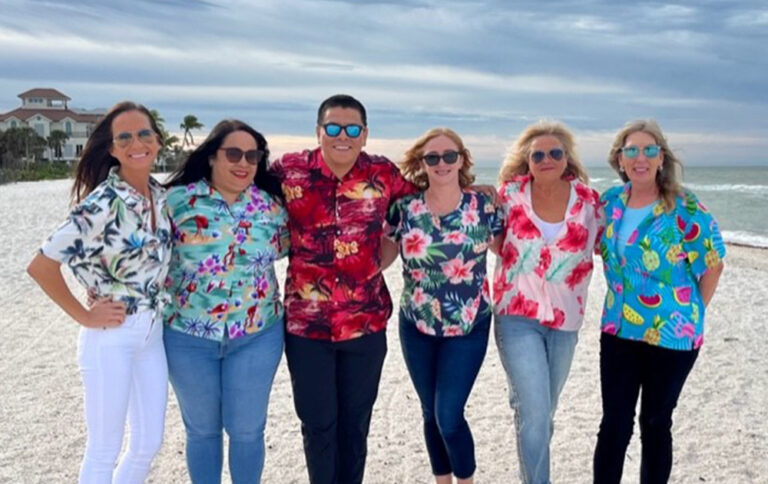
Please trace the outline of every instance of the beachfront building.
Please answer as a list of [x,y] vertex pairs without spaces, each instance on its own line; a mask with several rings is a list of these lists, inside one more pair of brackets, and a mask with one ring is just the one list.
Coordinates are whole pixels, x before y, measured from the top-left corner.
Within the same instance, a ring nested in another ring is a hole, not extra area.
[[74,160],[79,157],[88,138],[96,123],[103,115],[103,111],[86,111],[70,109],[67,103],[72,99],[55,89],[47,88],[35,88],[17,95],[22,101],[21,107],[0,115],[0,132],[15,127],[29,127],[33,129],[42,137],[47,139],[51,132],[57,130],[65,132],[69,137],[62,146],[59,153],[52,153],[51,148],[46,148],[44,157],[50,159]]

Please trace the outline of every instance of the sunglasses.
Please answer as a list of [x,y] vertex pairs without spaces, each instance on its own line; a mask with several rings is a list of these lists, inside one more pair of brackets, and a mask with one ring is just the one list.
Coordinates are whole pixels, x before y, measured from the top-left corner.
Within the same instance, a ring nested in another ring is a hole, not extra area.
[[224,150],[227,161],[234,164],[239,163],[242,158],[245,157],[246,162],[252,165],[257,165],[261,160],[265,152],[257,149],[244,151],[239,148],[233,147],[228,148],[219,148],[219,150]]
[[[157,141],[157,134],[151,129],[148,128],[137,131],[135,134],[136,138],[145,145],[153,144],[152,143]],[[122,132],[113,138],[113,143],[120,148],[124,148],[130,145],[133,141],[134,137],[134,133],[128,132]]]
[[537,164],[543,161],[547,155],[554,161],[559,161],[563,159],[564,155],[564,151],[559,148],[555,148],[548,151],[550,152],[539,151],[535,151],[531,153],[530,158],[533,162]]
[[448,150],[441,155],[435,152],[431,152],[421,157],[428,166],[437,166],[441,159],[447,164],[453,164],[459,159],[460,153],[454,150]]
[[[641,150],[636,146],[627,146],[620,149],[625,158],[633,159],[637,158]],[[642,151],[645,157],[650,158],[657,157],[661,149],[659,145],[648,145],[643,148]]]
[[327,123],[322,126],[326,135],[332,137],[336,137],[340,135],[342,129],[346,132],[347,136],[351,138],[356,138],[360,136],[364,128],[363,126],[356,124],[342,125],[335,123]]

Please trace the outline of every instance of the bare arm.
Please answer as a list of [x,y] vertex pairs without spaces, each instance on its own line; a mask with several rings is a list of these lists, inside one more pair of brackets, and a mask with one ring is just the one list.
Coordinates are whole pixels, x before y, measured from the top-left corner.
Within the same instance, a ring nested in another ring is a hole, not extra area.
[[709,306],[708,305],[714,295],[715,291],[724,268],[724,263],[721,261],[718,265],[709,269],[701,278],[698,283],[699,289],[705,306]]
[[489,244],[489,248],[495,255],[499,256],[500,254],[501,246],[503,239],[503,234],[501,234],[496,236],[491,240]]
[[390,238],[382,235],[381,244],[381,270],[382,272],[388,268],[394,261],[398,255],[398,246],[396,242]]
[[42,254],[38,253],[27,268],[27,272],[53,301],[73,319],[83,326],[91,328],[119,326],[125,318],[125,307],[123,303],[109,301],[104,299],[96,301],[90,309],[85,308],[74,296],[68,287],[61,273],[60,263]]

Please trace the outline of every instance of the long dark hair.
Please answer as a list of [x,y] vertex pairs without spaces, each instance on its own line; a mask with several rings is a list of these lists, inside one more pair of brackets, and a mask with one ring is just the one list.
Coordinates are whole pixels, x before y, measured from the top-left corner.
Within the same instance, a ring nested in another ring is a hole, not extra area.
[[160,129],[151,113],[145,106],[129,101],[125,101],[115,104],[96,125],[87,142],[76,168],[74,183],[71,192],[72,201],[77,204],[90,193],[97,186],[106,179],[111,168],[119,165],[119,161],[111,155],[109,151],[113,141],[112,124],[116,117],[123,113],[131,111],[138,111],[146,115],[153,130],[157,135],[158,142],[162,146],[163,142]]
[[243,131],[251,135],[257,143],[257,149],[262,150],[264,154],[258,164],[254,184],[274,197],[282,200],[283,196],[278,178],[267,170],[268,165],[269,151],[266,139],[263,135],[244,122],[233,119],[225,119],[216,124],[207,137],[187,158],[185,162],[176,169],[165,184],[166,187],[191,184],[204,179],[211,183],[211,172],[210,159],[213,158],[227,136],[235,131]]

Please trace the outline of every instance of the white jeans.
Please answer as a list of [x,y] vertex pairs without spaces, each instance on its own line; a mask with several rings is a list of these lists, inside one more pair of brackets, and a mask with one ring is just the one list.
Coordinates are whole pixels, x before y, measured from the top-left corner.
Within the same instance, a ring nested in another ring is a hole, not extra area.
[[[81,328],[78,346],[78,359],[85,392],[85,413],[88,435],[86,449],[80,472],[80,484],[113,483],[143,483],[149,471],[152,460],[162,445],[168,386],[167,367],[162,335],[162,319],[153,311],[143,311],[127,317],[121,327],[105,329]],[[122,446],[127,414],[130,425],[130,440],[128,448],[115,472],[114,466]]]

